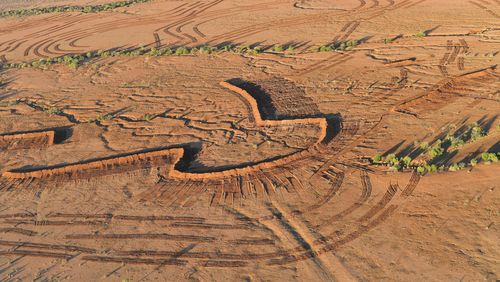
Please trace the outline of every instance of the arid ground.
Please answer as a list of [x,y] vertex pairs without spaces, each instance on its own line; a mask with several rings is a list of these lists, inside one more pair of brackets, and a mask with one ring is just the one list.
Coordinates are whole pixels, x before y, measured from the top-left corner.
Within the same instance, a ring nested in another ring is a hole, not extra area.
[[107,0],[1,0],[0,13],[0,281],[498,281],[500,277],[500,99],[500,0],[134,0],[118,2]]

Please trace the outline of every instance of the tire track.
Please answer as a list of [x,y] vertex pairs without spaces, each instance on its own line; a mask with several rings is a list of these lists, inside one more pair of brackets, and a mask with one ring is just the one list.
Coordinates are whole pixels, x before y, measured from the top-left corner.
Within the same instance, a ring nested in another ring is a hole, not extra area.
[[410,179],[408,184],[405,187],[401,195],[406,198],[410,196],[416,188],[419,182],[421,177],[420,176],[417,172],[413,172]]
[[398,190],[398,189],[397,185],[395,185],[391,184],[386,192],[380,201],[367,212],[357,220],[360,222],[365,222],[372,218],[375,214],[382,210],[393,198]]
[[302,76],[313,72],[319,70],[323,70],[328,69],[343,63],[353,58],[348,54],[336,52],[334,54],[330,56],[325,59],[318,62],[312,64],[303,69],[299,70],[299,73],[295,74],[298,76]]
[[488,13],[494,17],[496,18],[500,18],[500,15],[499,15],[495,12],[482,4],[479,3],[474,1],[470,1],[468,2],[478,7],[484,11]]
[[324,175],[330,183],[330,188],[327,194],[326,194],[319,199],[319,201],[312,205],[302,210],[302,213],[307,213],[316,210],[320,208],[327,203],[337,194],[341,187],[344,179],[344,173],[342,172],[337,172],[331,169],[330,168],[331,173],[327,175],[324,171]]
[[362,185],[362,191],[360,197],[353,204],[342,211],[330,217],[327,221],[329,222],[338,221],[342,219],[356,210],[363,206],[370,197],[372,192],[372,185],[369,177],[366,171],[362,170],[359,172],[361,172],[360,176]]

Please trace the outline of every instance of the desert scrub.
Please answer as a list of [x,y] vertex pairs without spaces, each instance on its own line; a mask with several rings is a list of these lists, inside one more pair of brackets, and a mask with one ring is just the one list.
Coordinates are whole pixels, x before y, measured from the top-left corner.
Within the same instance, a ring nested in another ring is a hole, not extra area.
[[498,153],[489,152],[485,152],[481,154],[481,159],[485,162],[489,164],[490,163],[494,163],[498,162],[498,157],[500,154]]
[[427,35],[425,32],[421,31],[419,33],[418,31],[415,35],[415,37],[420,37],[418,38],[424,37],[428,36]]
[[191,53],[190,50],[184,47],[180,47],[176,49],[175,54],[176,55],[187,55]]
[[55,6],[35,8],[10,10],[0,12],[0,17],[17,17],[38,15],[50,13],[61,12],[72,12],[93,13],[110,10],[123,7],[127,7],[134,4],[141,3],[146,3],[152,0],[127,0],[125,1],[121,1],[102,4],[81,6],[79,5],[73,5]]
[[395,40],[391,38],[384,38],[383,40],[384,44],[389,44],[393,42]]
[[[50,58],[33,60],[24,62],[0,63],[0,69],[40,68],[45,69],[47,65],[60,64],[64,64],[75,70],[85,64],[95,59],[113,57],[129,57],[148,56],[152,57],[178,55],[176,56],[187,55],[207,55],[219,52],[229,52],[233,53],[255,55],[264,52],[259,46],[252,47],[248,45],[233,46],[235,45],[228,45],[221,47],[204,45],[204,46],[190,48],[182,46],[176,47],[164,47],[160,48],[156,47],[149,48],[141,47],[125,49],[117,49],[90,51],[79,54],[70,54],[62,56]],[[345,42],[337,46],[324,46],[316,47],[318,52],[322,52],[340,50],[346,50],[356,45],[358,41]],[[279,50],[283,50],[283,45],[275,45],[274,51]],[[295,49],[290,46],[284,51],[288,52]]]
[[100,114],[95,117],[95,118],[87,120],[88,123],[99,123],[103,121],[107,121],[112,120],[115,116],[111,114],[105,114],[107,115]]
[[348,41],[340,42],[332,44],[317,46],[311,48],[310,50],[313,52],[322,52],[341,51],[350,50],[354,48],[360,44],[361,43],[357,40],[350,40]]
[[429,149],[428,154],[428,156],[432,159],[436,158],[444,154],[445,150],[444,149],[442,146],[442,142],[443,141],[439,140]]
[[475,123],[476,124],[471,125],[470,130],[470,139],[473,143],[474,142],[478,140],[486,135],[483,129]]
[[282,45],[278,44],[277,44],[273,46],[272,49],[273,52],[282,52],[284,51],[284,47]]
[[155,115],[150,114],[146,114],[143,116],[143,120],[148,122],[152,120],[155,116]]
[[461,170],[465,168],[466,167],[465,163],[462,162],[457,164],[456,163],[451,165],[448,167],[448,171],[452,171],[453,172]]
[[371,160],[373,164],[382,165],[388,166],[390,170],[395,171],[399,171],[404,168],[411,168],[412,159],[408,156],[406,156],[399,158],[394,154],[390,154],[385,157],[385,159],[382,155],[378,154],[377,153]]

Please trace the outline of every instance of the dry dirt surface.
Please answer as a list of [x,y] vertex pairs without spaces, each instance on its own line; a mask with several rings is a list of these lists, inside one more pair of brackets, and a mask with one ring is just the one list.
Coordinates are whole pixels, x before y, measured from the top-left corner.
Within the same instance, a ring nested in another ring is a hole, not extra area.
[[[108,7],[109,0],[0,0],[0,221],[0,281],[500,281],[500,71],[500,0],[167,0],[131,1],[119,7]],[[6,12],[33,11],[24,15],[11,15]],[[57,6],[74,8],[56,11]]]

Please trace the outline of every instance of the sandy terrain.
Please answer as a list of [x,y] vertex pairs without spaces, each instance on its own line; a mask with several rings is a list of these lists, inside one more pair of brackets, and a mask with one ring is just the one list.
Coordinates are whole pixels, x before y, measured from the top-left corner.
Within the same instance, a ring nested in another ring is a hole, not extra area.
[[[154,0],[101,11],[87,12],[47,12],[37,15],[0,17],[0,244],[0,281],[498,281],[500,277],[500,143],[500,1],[496,0]],[[47,8],[61,5],[103,7],[109,0],[12,0],[0,2],[0,11]],[[174,53],[186,47],[186,55],[151,55],[168,46]],[[144,50],[139,53],[112,53],[122,50]],[[82,55],[75,66],[68,57]]]

